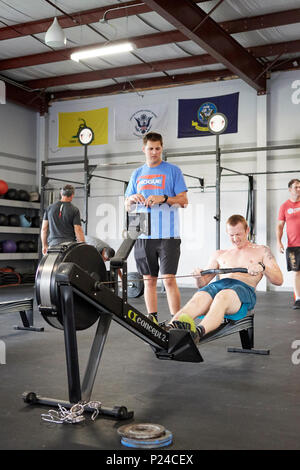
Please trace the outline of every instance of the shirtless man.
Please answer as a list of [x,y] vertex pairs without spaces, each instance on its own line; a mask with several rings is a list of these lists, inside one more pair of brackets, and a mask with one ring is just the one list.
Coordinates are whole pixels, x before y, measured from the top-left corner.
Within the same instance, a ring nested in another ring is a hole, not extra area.
[[[283,281],[282,273],[271,251],[267,246],[257,245],[248,241],[249,228],[246,220],[240,215],[232,215],[227,221],[226,226],[233,248],[226,250],[217,250],[210,259],[206,269],[217,269],[243,267],[248,268],[248,273],[232,273],[220,276],[220,280],[212,283],[209,282],[214,278],[215,274],[201,276],[202,269],[196,269],[193,274],[196,278],[196,282],[199,289],[192,298],[174,317],[169,325],[171,327],[189,329],[192,333],[195,342],[199,341],[201,337],[217,328],[223,321],[224,317],[237,321],[247,315],[248,310],[252,310],[256,302],[255,288],[264,275],[273,285],[281,285]],[[204,316],[199,325],[195,327],[194,318]]]

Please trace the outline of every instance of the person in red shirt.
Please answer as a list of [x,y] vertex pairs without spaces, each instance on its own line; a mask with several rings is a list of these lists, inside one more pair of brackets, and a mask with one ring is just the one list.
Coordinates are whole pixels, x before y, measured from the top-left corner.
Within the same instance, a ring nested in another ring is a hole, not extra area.
[[278,250],[282,253],[284,253],[284,247],[281,241],[285,224],[286,226],[287,240],[288,240],[286,252],[287,266],[287,271],[294,271],[294,282],[295,302],[293,308],[296,309],[300,309],[300,179],[292,179],[288,184],[290,195],[289,199],[280,206],[277,227],[277,242]]

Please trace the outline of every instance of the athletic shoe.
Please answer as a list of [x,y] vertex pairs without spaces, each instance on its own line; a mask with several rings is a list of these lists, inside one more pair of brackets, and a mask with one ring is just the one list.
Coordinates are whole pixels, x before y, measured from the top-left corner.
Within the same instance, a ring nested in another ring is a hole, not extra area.
[[147,316],[147,318],[157,325],[159,324],[158,321],[154,315],[149,314],[145,315]]
[[300,299],[296,300],[293,306],[293,309],[300,309]]
[[166,321],[158,323],[158,324],[161,328],[168,332],[173,329],[187,329],[189,328],[184,328],[183,324],[180,322],[175,321],[171,323],[166,323]]
[[181,314],[178,319],[178,320],[173,322],[174,327],[180,329],[184,329],[189,331],[195,343],[198,344],[200,340],[200,337],[198,329],[197,329],[194,321],[191,317],[186,314]]
[[164,322],[160,322],[159,321],[158,326],[161,328],[167,332],[169,332],[171,328],[172,329],[174,328],[172,324],[166,323],[166,321],[162,321]]

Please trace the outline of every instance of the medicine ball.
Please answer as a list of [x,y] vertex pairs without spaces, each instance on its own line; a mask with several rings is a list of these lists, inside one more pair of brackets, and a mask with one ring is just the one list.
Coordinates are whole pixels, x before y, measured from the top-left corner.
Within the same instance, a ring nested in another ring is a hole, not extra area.
[[8,216],[8,224],[11,226],[20,226],[20,220],[19,215],[15,214],[12,214]]
[[15,253],[17,250],[17,243],[12,240],[4,240],[2,243],[3,254],[4,253]]
[[28,252],[33,253],[37,251],[36,243],[33,241],[27,241],[27,244]]
[[5,194],[5,198],[8,199],[14,200],[18,199],[18,191],[16,189],[10,188]]
[[32,227],[39,228],[40,226],[40,217],[38,216],[36,216],[32,218]]
[[25,253],[29,251],[28,246],[28,245],[27,241],[24,241],[20,240],[22,241],[17,241],[16,246],[17,244],[17,251],[21,253]]
[[22,201],[28,201],[30,200],[30,196],[28,192],[26,190],[22,190],[22,189],[18,191],[18,199]]
[[8,190],[8,186],[6,182],[4,180],[0,180],[0,195],[2,195],[6,194]]
[[20,224],[23,227],[31,227],[32,225],[32,218],[29,216],[25,214],[22,214],[19,216]]
[[29,193],[30,199],[30,201],[33,202],[39,202],[40,200],[40,194],[37,192],[31,192]]
[[8,226],[8,216],[5,214],[1,213],[0,216],[0,226]]

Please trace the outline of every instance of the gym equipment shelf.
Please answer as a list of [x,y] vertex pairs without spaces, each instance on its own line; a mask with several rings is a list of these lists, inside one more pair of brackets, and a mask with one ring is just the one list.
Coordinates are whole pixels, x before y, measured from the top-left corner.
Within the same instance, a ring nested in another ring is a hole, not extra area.
[[40,229],[39,228],[23,227],[5,226],[0,226],[0,233],[9,233],[28,234],[38,234],[40,233]]
[[34,202],[23,201],[17,200],[12,200],[4,199],[0,198],[0,206],[5,206],[11,208],[24,208],[35,209],[39,210],[40,208],[40,203]]
[[32,253],[0,253],[0,261],[3,260],[35,260],[39,259],[39,254],[34,252]]
[[[15,200],[0,198],[0,207],[6,207],[5,211],[7,214],[8,209],[16,209],[16,213],[20,214],[22,209],[40,211],[41,204],[39,202],[35,202]],[[36,239],[36,237],[40,232],[40,228],[32,227],[10,226],[0,226],[0,234],[13,234],[34,235]],[[28,253],[17,252],[15,253],[0,253],[0,261],[23,260],[38,260],[40,255],[36,252]],[[5,239],[2,236],[0,240]]]

